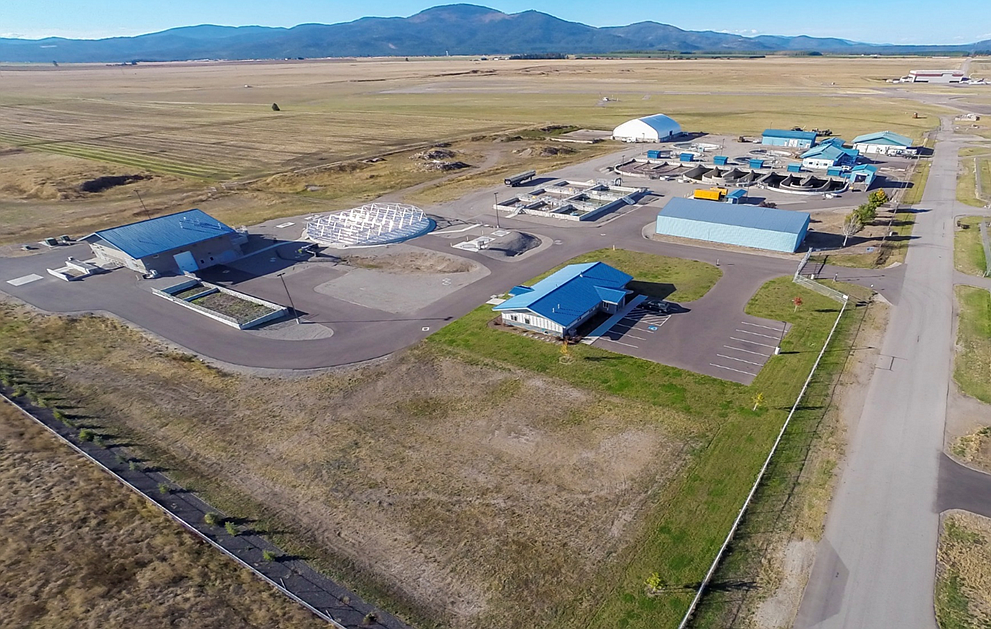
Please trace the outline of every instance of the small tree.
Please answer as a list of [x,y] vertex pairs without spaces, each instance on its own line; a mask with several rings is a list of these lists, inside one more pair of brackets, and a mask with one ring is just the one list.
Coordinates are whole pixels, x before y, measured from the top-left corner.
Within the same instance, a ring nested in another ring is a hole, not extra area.
[[163,495],[168,495],[171,493],[171,489],[169,485],[161,481],[158,486],[159,493]]
[[277,555],[273,551],[267,550],[263,550],[263,560],[267,562],[272,562],[277,559]]
[[869,196],[869,201],[872,205],[876,206],[880,206],[889,201],[889,197],[883,189],[872,191]]
[[82,441],[92,441],[95,435],[91,430],[87,429],[83,429],[79,431],[78,438]]
[[863,225],[867,225],[872,223],[876,219],[877,215],[876,207],[870,204],[861,204],[854,212],[858,217]]
[[230,521],[226,521],[224,525],[226,532],[233,537],[237,537],[238,533],[236,526]]
[[219,517],[217,513],[209,512],[204,515],[204,520],[207,525],[212,526],[216,526],[219,522]]
[[844,248],[847,244],[849,237],[854,235],[863,229],[863,224],[859,216],[856,212],[852,212],[845,217],[842,227],[842,233],[844,237],[843,244]]
[[794,304],[794,308],[797,313],[798,308],[804,303],[801,297],[797,296],[793,298],[792,303]]
[[763,403],[764,397],[762,392],[758,392],[756,396],[753,399],[754,404],[753,411],[756,412],[760,405]]

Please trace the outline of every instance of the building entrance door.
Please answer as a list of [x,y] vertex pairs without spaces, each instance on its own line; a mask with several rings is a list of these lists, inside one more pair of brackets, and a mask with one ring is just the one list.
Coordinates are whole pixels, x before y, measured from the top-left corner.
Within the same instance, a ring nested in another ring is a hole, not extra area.
[[175,261],[182,273],[191,273],[197,271],[198,267],[195,259],[192,253],[188,251],[184,251],[173,256]]

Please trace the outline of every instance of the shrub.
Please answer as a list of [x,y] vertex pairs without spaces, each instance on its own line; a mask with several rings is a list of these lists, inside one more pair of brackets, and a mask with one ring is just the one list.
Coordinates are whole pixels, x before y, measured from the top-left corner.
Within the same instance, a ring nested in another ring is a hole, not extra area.
[[876,207],[874,207],[869,204],[864,204],[855,209],[853,214],[856,214],[862,224],[867,225],[871,223],[876,219],[877,215]]
[[128,465],[130,470],[133,471],[140,471],[140,467],[136,461],[130,461]]
[[11,397],[15,398],[22,397],[26,395],[26,390],[21,386],[16,386],[12,392]]
[[238,533],[236,526],[231,522],[227,520],[224,525],[226,532],[233,537],[237,537]]
[[162,482],[158,484],[158,489],[160,494],[164,495],[168,495],[171,493],[171,489],[167,483]]
[[52,414],[54,419],[56,420],[64,423],[66,421],[66,417],[61,411],[56,409],[57,410],[54,410]]
[[95,435],[92,440],[94,444],[102,448],[108,448],[107,444],[104,438],[99,435]]
[[373,612],[368,612],[364,617],[362,621],[362,625],[368,626],[373,624],[373,623],[377,622],[377,615]]
[[204,515],[204,520],[207,525],[212,526],[216,526],[220,523],[220,518],[217,513],[209,512]]
[[268,550],[263,550],[263,554],[262,556],[264,561],[268,562],[272,562],[277,559],[277,555],[275,552]]
[[79,431],[78,438],[82,441],[93,441],[95,436],[91,430],[87,429],[83,429]]
[[127,459],[123,456],[119,454],[115,457],[118,463],[122,465],[127,464]]

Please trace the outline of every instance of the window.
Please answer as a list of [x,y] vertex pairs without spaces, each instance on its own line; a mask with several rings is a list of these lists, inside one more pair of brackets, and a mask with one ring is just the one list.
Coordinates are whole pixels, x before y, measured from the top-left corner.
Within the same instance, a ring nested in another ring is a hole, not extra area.
[[525,317],[524,320],[525,324],[530,325],[531,323],[531,322],[529,317]]

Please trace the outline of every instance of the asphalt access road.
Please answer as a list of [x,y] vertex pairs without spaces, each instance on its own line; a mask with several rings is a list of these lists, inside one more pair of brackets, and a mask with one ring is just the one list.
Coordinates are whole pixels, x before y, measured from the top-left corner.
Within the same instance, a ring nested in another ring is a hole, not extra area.
[[952,137],[952,120],[945,119],[939,136],[928,182],[921,204],[914,233],[917,238],[907,252],[903,289],[883,341],[881,356],[870,385],[861,417],[852,430],[845,464],[795,625],[799,628],[869,628],[935,629],[933,596],[938,517],[935,508],[952,356],[953,228],[959,141]]

